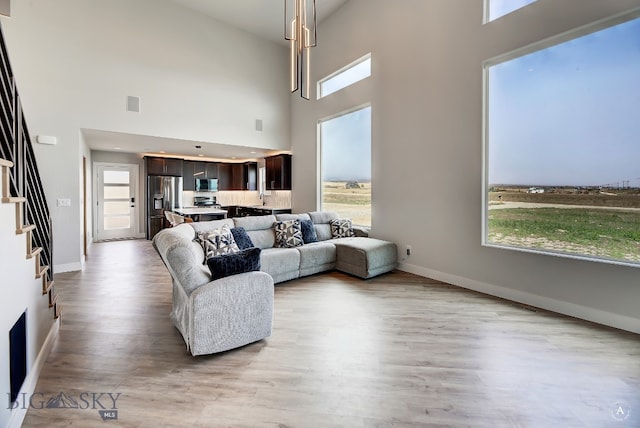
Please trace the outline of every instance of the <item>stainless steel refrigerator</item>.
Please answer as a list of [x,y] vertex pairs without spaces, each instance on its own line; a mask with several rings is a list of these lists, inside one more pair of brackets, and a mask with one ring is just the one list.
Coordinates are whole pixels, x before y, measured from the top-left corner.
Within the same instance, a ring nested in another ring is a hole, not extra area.
[[165,210],[171,211],[182,206],[182,190],[183,188],[182,177],[164,176],[147,176],[147,239],[152,239],[155,234],[164,228]]

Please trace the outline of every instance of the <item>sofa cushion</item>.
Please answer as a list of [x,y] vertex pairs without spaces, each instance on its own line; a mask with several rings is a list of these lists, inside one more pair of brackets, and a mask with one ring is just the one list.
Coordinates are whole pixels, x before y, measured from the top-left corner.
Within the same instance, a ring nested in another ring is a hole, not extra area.
[[311,220],[311,218],[308,214],[304,213],[298,214],[285,213],[281,214],[276,214],[276,220],[281,221],[291,220],[295,220],[296,219],[301,221],[306,220]]
[[331,242],[314,242],[297,248],[300,253],[300,270],[306,272],[315,267],[324,267],[324,271],[332,268],[336,261],[336,246]]
[[243,227],[255,246],[261,249],[271,248],[274,247],[275,241],[275,233],[273,228],[276,218],[274,215],[266,215],[264,216],[259,216],[239,217],[232,219],[236,227]]
[[275,247],[284,248],[288,248],[297,247],[303,245],[303,241],[301,228],[299,220],[295,219],[296,220],[277,221],[274,225],[274,229],[276,238],[275,243]]
[[260,259],[261,263],[261,271],[265,272],[272,276],[275,283],[281,282],[299,277],[300,255],[299,249],[304,247],[299,247],[295,248],[268,248],[262,250]]
[[211,272],[211,279],[214,280],[228,276],[247,272],[260,270],[260,249],[255,247],[251,247],[235,253],[225,254],[208,258],[207,264]]
[[330,222],[332,237],[333,239],[351,237],[355,236],[352,225],[351,219],[334,219]]
[[312,221],[310,220],[302,220],[300,223],[301,227],[302,237],[305,244],[317,242],[318,241],[317,234]]
[[219,229],[208,232],[202,232],[198,233],[196,239],[202,246],[204,253],[203,265],[208,258],[225,254],[235,253],[240,250],[234,239],[233,235],[228,225],[225,224]]
[[314,227],[316,231],[318,241],[324,241],[332,238],[331,230],[330,221],[339,218],[337,214],[333,212],[323,211],[317,211],[308,213],[310,217],[314,224]]
[[240,250],[249,248],[254,247],[254,245],[246,231],[243,227],[235,227],[231,228],[231,232]]

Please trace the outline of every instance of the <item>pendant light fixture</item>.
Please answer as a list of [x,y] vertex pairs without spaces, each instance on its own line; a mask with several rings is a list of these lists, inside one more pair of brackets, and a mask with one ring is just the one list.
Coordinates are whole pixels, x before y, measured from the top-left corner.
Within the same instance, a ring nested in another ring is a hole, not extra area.
[[292,93],[300,89],[301,98],[310,99],[310,48],[316,47],[316,11],[315,0],[284,0],[285,4],[285,39],[290,41],[290,79]]

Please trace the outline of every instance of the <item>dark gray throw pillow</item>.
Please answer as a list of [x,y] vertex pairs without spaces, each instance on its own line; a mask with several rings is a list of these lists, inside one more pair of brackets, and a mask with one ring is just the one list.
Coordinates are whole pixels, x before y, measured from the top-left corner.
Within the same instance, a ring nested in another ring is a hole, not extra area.
[[245,227],[235,227],[231,229],[232,236],[233,234],[234,239],[240,250],[246,249],[254,246],[254,245],[251,239],[244,228]]
[[252,247],[240,251],[236,253],[225,254],[207,259],[207,264],[211,272],[212,280],[214,280],[241,273],[260,270],[260,256],[261,250],[256,247]]
[[317,242],[318,240],[314,225],[311,220],[302,220],[300,221],[303,240],[305,244],[308,243]]

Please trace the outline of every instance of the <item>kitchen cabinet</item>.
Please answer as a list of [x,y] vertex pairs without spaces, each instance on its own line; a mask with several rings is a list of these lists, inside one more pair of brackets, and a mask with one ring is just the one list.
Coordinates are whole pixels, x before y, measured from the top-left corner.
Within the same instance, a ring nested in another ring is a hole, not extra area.
[[236,209],[236,216],[239,217],[253,216],[274,215],[278,214],[291,213],[291,208],[280,208],[253,206],[249,207],[245,206],[237,206]]
[[232,164],[226,163],[218,163],[218,190],[221,191],[228,190],[232,190]]
[[183,177],[183,160],[181,159],[150,157],[145,157],[146,161],[147,175],[166,176],[174,176]]
[[257,162],[248,162],[243,165],[243,183],[244,187],[243,190],[255,191],[258,190],[257,185],[258,187],[257,180]]
[[185,160],[183,164],[183,184],[184,190],[195,191],[195,178],[210,179],[218,178],[218,162],[205,162]]
[[247,162],[245,163],[220,163],[218,166],[218,186],[219,190],[257,190],[257,162]]
[[291,174],[292,156],[288,154],[282,154],[265,158],[266,174],[266,190],[291,190]]

